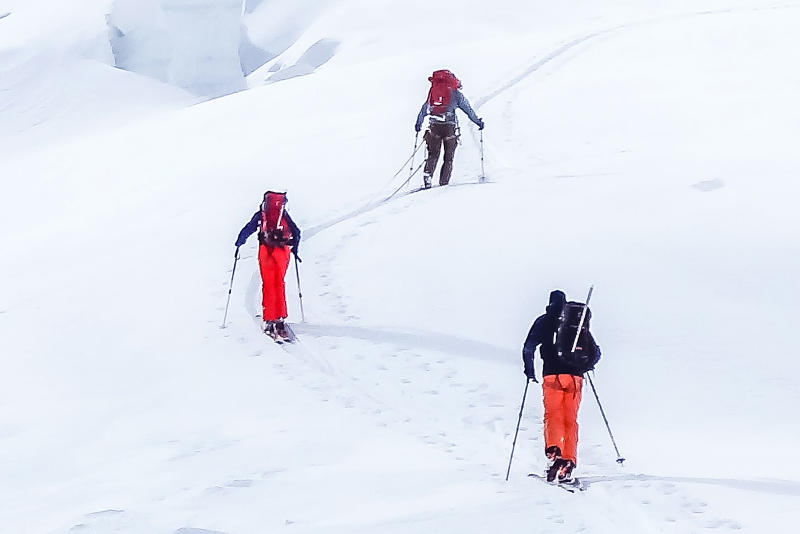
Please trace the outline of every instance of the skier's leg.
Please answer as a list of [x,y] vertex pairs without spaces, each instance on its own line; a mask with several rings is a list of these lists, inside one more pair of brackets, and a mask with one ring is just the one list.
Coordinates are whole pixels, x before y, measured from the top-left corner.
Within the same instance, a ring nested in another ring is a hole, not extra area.
[[284,278],[286,267],[282,267],[284,255],[288,266],[288,254],[282,254],[283,247],[270,247],[261,245],[259,251],[263,290],[263,297],[262,301],[263,313],[263,321],[274,321],[286,317],[286,308],[284,292]]
[[458,138],[455,133],[455,125],[449,125],[451,126],[443,140],[444,148],[443,164],[440,173],[439,185],[448,185],[452,172],[454,155],[458,142]]
[[563,410],[564,400],[564,390],[559,381],[559,377],[564,375],[548,375],[543,377],[542,386],[544,406],[544,434],[545,448],[556,446],[563,452],[565,443],[564,434],[565,423]]
[[271,283],[272,277],[271,260],[268,247],[264,245],[259,245],[258,252],[258,258],[259,266],[262,282],[262,319],[265,321],[270,321],[275,319],[270,318],[271,298]]
[[571,461],[577,466],[577,453],[579,428],[577,420],[582,394],[583,377],[572,376],[568,383],[565,381],[566,389],[564,394],[563,405],[565,432],[565,442],[562,451],[562,457]]
[[427,146],[427,157],[425,161],[425,165],[423,170],[426,186],[430,185],[430,179],[434,172],[438,161],[441,147],[441,138],[433,134],[431,129],[428,129],[423,136]]
[[290,255],[290,250],[288,246],[274,248],[273,256],[275,261],[275,278],[274,282],[275,292],[275,299],[274,299],[276,314],[281,318],[287,318],[288,315],[285,292],[285,276],[289,265]]

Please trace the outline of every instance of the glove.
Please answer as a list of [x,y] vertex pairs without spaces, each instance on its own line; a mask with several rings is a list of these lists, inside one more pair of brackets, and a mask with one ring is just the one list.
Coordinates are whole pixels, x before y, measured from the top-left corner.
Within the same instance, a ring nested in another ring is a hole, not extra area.
[[234,255],[235,259],[238,259],[239,257],[239,249],[240,247],[241,246],[237,245],[235,250],[235,254]]
[[483,130],[484,128],[484,122],[482,118],[479,118],[477,124],[479,128],[479,130]]
[[538,381],[536,378],[534,369],[529,369],[527,367],[524,371],[525,374],[528,379],[538,383]]
[[298,252],[298,245],[294,245],[290,247],[290,252],[297,257],[299,261]]
[[246,240],[243,240],[239,238],[235,243],[235,247],[236,246],[238,250],[238,248],[244,245]]
[[417,132],[417,133],[421,131],[421,125],[417,124],[415,124],[415,132]]

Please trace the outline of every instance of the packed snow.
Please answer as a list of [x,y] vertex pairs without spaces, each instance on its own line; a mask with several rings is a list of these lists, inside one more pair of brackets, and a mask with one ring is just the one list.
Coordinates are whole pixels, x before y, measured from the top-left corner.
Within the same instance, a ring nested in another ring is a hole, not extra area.
[[[629,1],[463,0],[457,7],[420,0],[148,0],[0,0],[0,307],[0,532],[48,534],[444,533],[523,532],[580,533],[792,532],[800,497],[798,358],[792,321],[799,297],[798,181],[800,2],[764,0]],[[592,283],[593,333],[604,351],[593,380],[625,462],[621,467],[590,388],[583,390],[578,471],[587,491],[570,494],[526,476],[544,469],[541,391],[530,385],[509,482],[505,476],[525,382],[520,354],[524,337],[555,287],[581,301]],[[243,248],[236,269],[226,328],[221,329],[238,231],[255,211],[264,189],[287,187],[290,213],[304,231],[299,269],[306,320],[301,322],[295,268],[287,274],[287,295],[297,344],[277,347],[259,329],[260,284],[254,238]],[[408,194],[422,178],[400,187],[424,157],[421,149],[411,163],[416,115],[427,93],[432,69],[453,69],[485,125],[483,140],[486,183],[481,183],[481,134],[464,116],[451,186]]]

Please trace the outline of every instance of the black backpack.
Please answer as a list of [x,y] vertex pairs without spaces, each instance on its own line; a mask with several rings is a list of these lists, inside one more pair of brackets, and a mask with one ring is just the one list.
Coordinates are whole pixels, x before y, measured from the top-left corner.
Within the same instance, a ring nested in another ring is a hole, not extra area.
[[[597,352],[597,346],[589,331],[589,325],[591,317],[591,311],[585,304],[571,301],[565,304],[560,316],[556,337],[556,349],[558,358],[564,365],[578,373],[582,374],[593,369],[599,359]],[[574,343],[584,309],[585,313],[578,337],[578,344]]]

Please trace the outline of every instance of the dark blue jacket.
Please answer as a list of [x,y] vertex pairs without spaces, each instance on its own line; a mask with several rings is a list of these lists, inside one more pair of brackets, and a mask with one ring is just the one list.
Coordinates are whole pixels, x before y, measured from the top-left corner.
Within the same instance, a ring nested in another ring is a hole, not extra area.
[[[536,348],[540,345],[540,353],[543,363],[542,376],[565,374],[581,377],[583,373],[578,372],[562,363],[558,357],[555,342],[557,330],[559,325],[560,307],[551,305],[546,307],[546,313],[537,318],[531,328],[523,347],[523,358],[526,376],[534,376],[534,361]],[[601,353],[598,345],[597,350],[597,358],[599,359]]]
[[[261,210],[259,209],[253,216],[249,222],[241,229],[235,244],[238,247],[244,245],[248,237],[259,230],[261,219]],[[284,211],[282,220],[286,222],[292,235],[292,240],[290,244],[296,256],[298,248],[301,236],[301,232],[290,216],[288,212]]]

